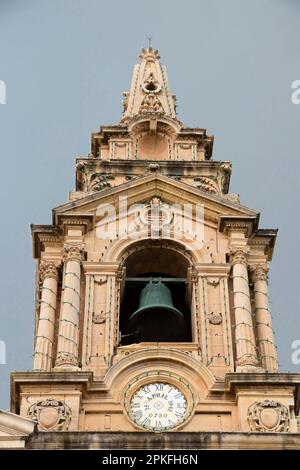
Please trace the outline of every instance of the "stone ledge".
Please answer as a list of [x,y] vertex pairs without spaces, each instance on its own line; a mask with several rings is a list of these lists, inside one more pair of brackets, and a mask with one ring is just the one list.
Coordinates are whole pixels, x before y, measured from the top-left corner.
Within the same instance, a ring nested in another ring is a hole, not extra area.
[[121,450],[139,449],[146,450],[223,450],[237,450],[241,449],[250,450],[300,450],[300,434],[293,433],[260,433],[220,432],[168,432],[164,433],[138,432],[86,432],[43,432],[35,433],[28,438],[26,445],[26,449],[86,449]]

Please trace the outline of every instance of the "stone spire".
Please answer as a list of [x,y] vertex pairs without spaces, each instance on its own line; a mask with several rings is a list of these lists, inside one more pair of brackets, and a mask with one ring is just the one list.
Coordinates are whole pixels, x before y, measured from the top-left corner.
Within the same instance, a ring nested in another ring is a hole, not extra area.
[[170,92],[166,67],[159,62],[160,56],[158,50],[153,49],[151,45],[147,48],[142,48],[140,55],[140,63],[135,65],[134,67],[130,90],[129,92],[124,92],[123,104],[124,108],[121,120],[121,125],[126,124],[133,119],[139,116],[148,116],[157,117],[162,116],[173,119],[178,122],[176,115],[176,96]]

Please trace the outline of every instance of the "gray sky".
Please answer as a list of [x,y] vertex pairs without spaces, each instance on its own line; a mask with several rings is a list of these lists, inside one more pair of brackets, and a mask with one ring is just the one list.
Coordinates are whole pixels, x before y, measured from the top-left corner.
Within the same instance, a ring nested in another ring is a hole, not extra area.
[[204,127],[215,136],[214,160],[232,160],[231,191],[239,193],[243,204],[261,211],[260,228],[280,228],[270,276],[272,306],[281,370],[300,371],[300,366],[291,363],[291,342],[300,338],[299,291],[299,221],[298,216],[300,106],[291,103],[291,82],[300,78],[300,2],[296,0],[152,0],[130,0],[119,2],[95,0],[0,0],[0,80],[5,80],[7,91],[7,104],[0,106],[1,202],[1,267],[0,340],[5,341],[7,350],[7,365],[0,365],[0,407],[9,407],[9,373],[13,370],[31,370],[32,364],[34,301],[34,270],[29,223],[51,224],[51,208],[67,201],[67,193],[74,188],[74,161],[76,156],[88,154],[90,147],[90,133],[97,130],[100,124],[116,124],[120,119],[122,91],[129,89],[132,67],[137,61],[140,48],[147,45],[147,36],[153,35],[153,46],[159,48],[163,63],[167,64],[171,90],[177,94],[179,116],[186,125]]

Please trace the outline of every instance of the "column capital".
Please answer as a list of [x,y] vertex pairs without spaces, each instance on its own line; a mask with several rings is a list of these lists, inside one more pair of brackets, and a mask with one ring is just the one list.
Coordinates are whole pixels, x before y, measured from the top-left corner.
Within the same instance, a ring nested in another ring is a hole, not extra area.
[[269,268],[267,264],[262,264],[258,265],[253,265],[249,267],[251,275],[251,278],[252,282],[263,281],[267,282],[268,280],[268,274]]
[[81,247],[76,245],[66,245],[64,246],[63,255],[63,261],[65,262],[73,260],[80,262],[83,261],[83,251]]
[[59,266],[52,261],[42,261],[40,265],[40,277],[42,282],[44,282],[44,280],[48,278],[52,278],[56,280],[57,282],[58,278],[58,268]]
[[193,284],[198,282],[200,274],[194,266],[193,268],[191,268],[188,274],[189,279],[192,284],[193,282]]
[[241,264],[248,265],[248,261],[249,247],[245,246],[246,247],[232,247],[230,250],[230,261],[232,265],[239,264]]
[[258,365],[258,360],[256,356],[252,354],[246,354],[237,359],[236,364],[239,367],[257,367]]
[[57,355],[56,362],[56,367],[66,366],[73,367],[78,367],[78,362],[79,364],[78,357],[72,353],[65,351],[59,351]]

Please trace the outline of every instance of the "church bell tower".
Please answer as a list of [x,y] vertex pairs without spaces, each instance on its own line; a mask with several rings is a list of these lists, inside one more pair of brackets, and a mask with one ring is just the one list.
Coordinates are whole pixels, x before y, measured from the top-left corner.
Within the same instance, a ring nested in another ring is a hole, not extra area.
[[300,443],[298,420],[300,374],[279,373],[268,295],[268,273],[278,230],[259,228],[259,212],[243,205],[237,195],[229,192],[231,162],[213,160],[213,137],[202,128],[185,127],[176,113],[176,97],[170,90],[166,68],[160,62],[159,52],[150,46],[141,50],[139,63],[134,66],[130,90],[123,93],[123,110],[119,124],[101,127],[91,138],[91,154],[76,159],[76,187],[66,203],[54,208],[51,225],[32,225],[33,253],[36,263],[36,297],[33,371],[12,373],[12,412],[32,420],[38,431],[28,439],[28,448],[121,448],[156,448],[244,448],[293,446]]

